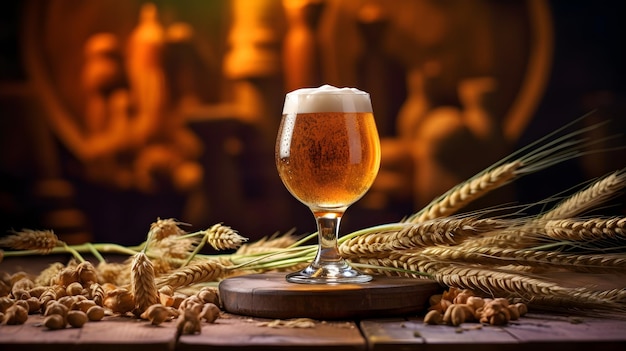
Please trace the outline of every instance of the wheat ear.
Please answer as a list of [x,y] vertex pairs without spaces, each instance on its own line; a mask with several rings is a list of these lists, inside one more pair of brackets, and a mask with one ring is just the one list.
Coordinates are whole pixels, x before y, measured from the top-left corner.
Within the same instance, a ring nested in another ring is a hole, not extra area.
[[481,197],[491,191],[498,188],[514,179],[517,176],[516,171],[523,165],[518,161],[504,164],[489,170],[455,187],[434,202],[427,206],[421,211],[410,217],[406,222],[417,223],[451,215],[471,202]]
[[615,196],[621,190],[626,186],[626,170],[620,170],[612,173],[596,181],[586,188],[576,193],[563,201],[551,210],[541,215],[540,219],[562,219],[575,217],[591,209]]
[[622,314],[626,311],[623,303],[626,299],[626,290],[622,289],[617,289],[601,291],[595,291],[584,288],[572,288],[567,296],[558,295],[544,296],[534,296],[527,300],[528,304],[536,309],[547,308],[551,310],[567,310],[571,311],[571,306],[575,306],[580,309],[585,309],[585,314],[594,315],[593,310],[601,310],[602,313],[597,316],[601,318],[610,318],[606,313],[613,313],[615,318],[624,318]]
[[405,225],[396,231],[372,233],[365,234],[348,239],[339,246],[340,253],[344,258],[355,257],[375,257],[383,255],[391,251],[398,251],[438,245],[456,245],[471,237],[500,228],[510,226],[508,222],[489,219],[478,219],[471,217],[451,217]]
[[615,217],[611,218],[595,218],[586,220],[566,219],[548,221],[545,226],[545,232],[548,237],[559,240],[586,241],[591,241],[607,239],[626,239],[626,217]]
[[133,294],[135,301],[135,313],[141,313],[147,309],[150,306],[159,302],[159,297],[157,288],[155,282],[155,277],[154,268],[150,260],[146,254],[139,252],[133,258],[131,265],[131,291]]
[[432,247],[422,250],[421,255],[430,256],[431,260],[442,261],[472,263],[495,266],[512,264],[535,267],[561,268],[579,272],[626,272],[626,254],[590,254],[564,253],[553,251],[546,251],[523,249],[514,249],[491,247]]
[[240,247],[240,246],[249,239],[241,236],[234,230],[231,227],[220,224],[215,224],[210,228],[202,232],[206,237],[208,243],[214,248],[218,250],[236,249]]
[[577,120],[567,124],[533,143],[518,150],[467,180],[459,184],[431,202],[421,210],[404,220],[413,223],[451,215],[466,205],[489,192],[513,181],[522,176],[536,172],[562,162],[580,156],[583,152],[579,150],[602,140],[589,141],[582,138],[576,139],[581,135],[601,126],[601,123],[573,131],[562,136],[558,135],[587,116],[583,116]]
[[[387,256],[373,257],[356,257],[348,259],[351,263],[358,265],[365,265],[370,266],[368,269],[373,272],[389,275],[403,275],[407,276],[420,277],[422,273],[428,274],[434,272],[448,264],[434,261],[429,257],[421,254],[419,250],[408,250],[401,252],[390,252]],[[395,270],[388,270],[385,268],[392,268]],[[375,266],[380,267],[380,269],[376,269]]]
[[158,278],[156,282],[158,288],[168,285],[175,288],[192,285],[192,284],[204,282],[216,281],[224,277],[228,271],[228,270],[223,264],[216,260],[206,259],[194,261],[189,265],[176,270],[166,276]]
[[533,296],[552,296],[567,297],[572,290],[561,286],[555,283],[541,279],[520,274],[519,272],[512,273],[480,267],[481,268],[461,266],[446,266],[433,273],[434,279],[439,282],[449,287],[455,287],[461,289],[468,289],[494,297],[522,298],[527,301],[531,300]]
[[17,250],[36,250],[42,253],[48,253],[60,243],[57,237],[52,230],[35,230],[25,229],[21,231],[13,231],[11,235],[5,237],[0,239],[0,247],[8,247]]

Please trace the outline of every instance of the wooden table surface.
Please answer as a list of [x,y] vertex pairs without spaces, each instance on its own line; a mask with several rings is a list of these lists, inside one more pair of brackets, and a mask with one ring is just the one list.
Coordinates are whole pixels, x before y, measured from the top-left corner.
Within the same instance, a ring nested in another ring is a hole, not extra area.
[[[573,350],[587,350],[596,346],[604,350],[626,350],[626,320],[545,314],[531,311],[525,316],[502,327],[488,326],[475,323],[465,323],[458,327],[442,325],[424,325],[422,313],[401,318],[367,319],[363,320],[315,321],[304,328],[281,326],[279,321],[225,313],[213,324],[203,323],[201,334],[176,336],[175,322],[169,322],[154,326],[145,321],[129,317],[109,316],[98,322],[88,322],[81,328],[69,328],[51,331],[42,326],[43,317],[39,315],[30,315],[25,325],[0,325],[0,350],[112,350],[116,351],[129,350],[135,351],[146,350],[286,350],[290,349],[313,350],[317,349],[334,350],[507,350],[546,350],[562,349]],[[36,272],[41,269],[42,260],[6,259],[0,265],[0,271],[28,270]]]

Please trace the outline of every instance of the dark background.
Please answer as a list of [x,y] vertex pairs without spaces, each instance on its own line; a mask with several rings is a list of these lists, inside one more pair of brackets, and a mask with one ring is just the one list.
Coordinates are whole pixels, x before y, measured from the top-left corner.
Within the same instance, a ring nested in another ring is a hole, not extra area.
[[[578,123],[578,127],[604,121],[609,122],[594,139],[613,135],[617,136],[601,146],[609,148],[626,146],[626,124],[625,49],[626,43],[623,5],[621,1],[549,1],[554,27],[554,54],[551,73],[546,91],[531,121],[524,131],[516,146],[521,147],[594,110],[591,116]],[[33,99],[26,83],[28,79],[21,52],[22,15],[24,1],[4,1],[0,13],[0,229],[4,233],[9,229],[42,228],[41,213],[49,206],[33,196],[32,188],[41,173],[39,155],[51,150],[35,150],[31,138],[50,138],[50,135],[37,129],[33,132],[29,119],[41,112],[42,107]],[[108,240],[126,244],[134,244],[142,240],[150,222],[158,217],[178,217],[182,200],[176,194],[164,193],[148,200],[138,201],[136,194],[117,194],[91,188],[96,197],[88,190],[83,191],[75,200],[73,205],[89,214],[89,225],[87,230],[97,234],[89,238],[98,241]],[[624,150],[616,150],[577,159],[524,178],[515,183],[516,202],[530,203],[553,195],[588,180],[625,167],[626,161]],[[307,210],[303,208],[295,211],[295,216],[280,227],[265,223],[256,230],[248,228],[246,216],[251,215],[244,211],[228,218],[227,225],[245,229],[244,236],[258,237],[290,229],[290,222],[301,232],[314,231],[314,223]],[[384,217],[370,216],[366,211],[345,220],[346,230],[372,225],[377,221],[399,219],[408,214],[406,208],[401,208]],[[613,206],[601,209],[603,214],[624,214],[623,196],[614,202]],[[262,192],[261,185],[243,183],[247,193]],[[244,168],[254,163],[256,159],[240,160]],[[106,212],[105,208],[121,207],[124,211]],[[122,226],[106,225],[122,222]],[[294,201],[293,206],[302,206]]]

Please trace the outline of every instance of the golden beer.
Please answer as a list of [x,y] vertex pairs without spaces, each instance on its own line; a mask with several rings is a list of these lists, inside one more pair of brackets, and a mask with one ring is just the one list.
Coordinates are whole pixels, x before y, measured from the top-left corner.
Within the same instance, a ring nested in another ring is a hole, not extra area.
[[318,88],[305,88],[296,90],[286,95],[279,132],[276,140],[275,159],[278,172],[283,182],[292,195],[311,209],[318,225],[318,252],[313,262],[301,271],[288,274],[286,278],[288,282],[313,284],[340,283],[363,283],[371,280],[372,276],[360,272],[351,267],[339,254],[337,244],[340,221],[346,209],[365,194],[374,181],[379,169],[381,152],[369,94],[354,88],[341,88],[325,85]]
[[[291,194],[313,210],[344,208],[361,198],[371,186],[377,174],[380,163],[380,144],[374,118],[372,113],[321,112],[323,113],[303,113],[290,116],[284,114],[279,133],[283,138],[277,139],[276,152],[276,164],[280,177]],[[285,128],[290,130],[290,133],[282,133]]]

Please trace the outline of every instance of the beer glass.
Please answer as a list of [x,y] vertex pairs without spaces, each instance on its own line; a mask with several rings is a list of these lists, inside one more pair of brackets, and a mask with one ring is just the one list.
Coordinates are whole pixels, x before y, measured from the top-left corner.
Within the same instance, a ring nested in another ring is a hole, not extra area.
[[354,88],[338,88],[328,85],[315,88],[303,88],[288,93],[285,98],[281,122],[276,142],[275,159],[278,172],[284,184],[291,194],[311,210],[317,222],[318,236],[318,250],[314,260],[306,269],[286,275],[287,281],[297,283],[321,284],[330,283],[360,283],[370,281],[372,277],[353,268],[340,256],[337,242],[341,218],[348,207],[362,197],[373,183],[380,166],[380,143],[371,105],[369,94]]

